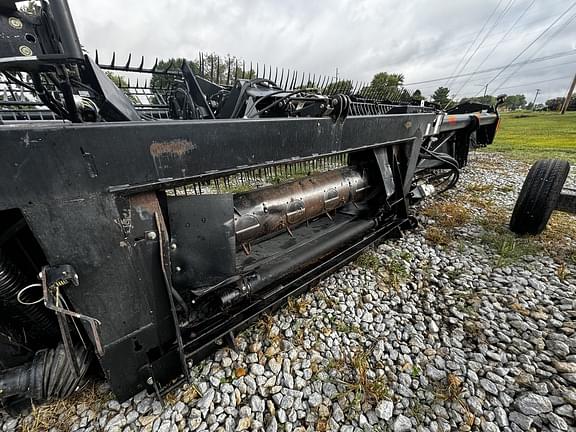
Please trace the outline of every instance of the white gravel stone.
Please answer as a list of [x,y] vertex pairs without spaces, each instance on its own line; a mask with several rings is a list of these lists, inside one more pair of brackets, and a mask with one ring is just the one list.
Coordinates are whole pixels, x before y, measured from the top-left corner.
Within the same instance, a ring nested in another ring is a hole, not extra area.
[[[71,420],[79,431],[135,432],[141,430],[224,432],[243,430],[305,432],[325,422],[328,429],[349,432],[374,429],[424,432],[453,431],[512,432],[540,430],[558,432],[576,430],[576,328],[576,264],[568,258],[561,267],[551,248],[508,260],[492,242],[533,242],[528,238],[517,240],[506,233],[505,219],[491,220],[490,206],[497,206],[508,218],[529,166],[494,154],[472,153],[470,165],[463,169],[458,187],[441,197],[443,205],[455,203],[470,210],[470,221],[452,229],[450,245],[439,245],[428,239],[431,227],[442,229],[442,222],[417,209],[420,226],[400,238],[387,240],[373,249],[381,268],[376,272],[352,264],[321,280],[315,288],[297,300],[298,308],[283,308],[274,313],[271,325],[254,325],[236,337],[237,349],[220,349],[213,356],[190,368],[193,386],[173,391],[176,402],[164,405],[143,391],[125,403],[105,401],[100,412],[93,412],[87,404],[79,404],[71,414]],[[349,391],[361,379],[387,392],[386,400],[357,402]],[[14,417],[0,411],[0,431],[24,429],[20,423],[30,417]],[[451,382],[465,406],[438,397]],[[576,240],[565,235],[560,246],[576,250]],[[98,386],[102,397],[110,391],[109,385]],[[468,425],[467,410],[474,415],[474,425]],[[576,185],[573,176],[567,184]]]
[[515,401],[515,406],[517,410],[524,414],[529,415],[538,415],[548,413],[552,411],[552,405],[550,401],[547,397],[532,393],[526,393],[519,396]]
[[394,406],[393,402],[388,400],[382,400],[376,405],[375,410],[376,414],[379,418],[387,421],[391,419],[392,417]]
[[412,424],[409,418],[401,414],[394,420],[392,428],[393,432],[407,432],[412,430]]

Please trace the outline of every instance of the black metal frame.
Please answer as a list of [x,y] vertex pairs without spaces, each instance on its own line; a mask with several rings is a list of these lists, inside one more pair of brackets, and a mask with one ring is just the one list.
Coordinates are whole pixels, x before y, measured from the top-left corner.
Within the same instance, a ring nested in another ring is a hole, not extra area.
[[558,201],[556,208],[556,210],[568,213],[576,214],[576,189],[570,188],[563,188]]
[[[355,257],[367,246],[413,225],[408,211],[420,175],[445,168],[447,159],[424,160],[421,155],[423,147],[433,156],[437,150],[465,165],[471,140],[483,146],[492,142],[499,116],[489,106],[447,114],[426,106],[393,104],[349,95],[297,96],[309,104],[308,117],[240,119],[216,119],[204,95],[210,83],[196,77],[189,65],[183,65],[183,76],[197,120],[140,121],[140,113],[103,74],[96,62],[63,52],[54,57],[0,61],[2,68],[60,68],[63,54],[84,70],[79,76],[94,89],[105,122],[88,122],[79,115],[72,122],[27,120],[0,126],[0,213],[20,211],[43,256],[44,294],[46,299],[55,286],[66,297],[76,323],[82,322],[84,336],[91,341],[106,377],[118,399],[125,399],[142,389],[163,393],[187,377],[187,360],[196,361],[225,342],[233,342],[233,334],[267,311],[279,307],[290,295],[296,295],[322,277]],[[324,159],[346,154],[348,166],[367,172],[372,190],[368,198],[337,209],[264,239],[249,252],[234,244],[232,195],[220,194],[201,199],[190,197],[183,201],[166,193],[171,189],[229,176]],[[225,260],[226,277],[211,273],[197,284],[211,287],[202,295],[176,285],[180,262],[186,263],[178,253],[178,241],[200,235],[203,230],[221,250],[208,248],[212,260]],[[222,301],[217,314],[190,322],[183,317],[183,309],[201,314],[206,306]],[[67,277],[45,279],[62,265],[68,266]],[[195,223],[207,225],[191,233],[185,230]],[[62,6],[66,3],[53,0],[50,4]],[[441,148],[431,149],[439,141]]]

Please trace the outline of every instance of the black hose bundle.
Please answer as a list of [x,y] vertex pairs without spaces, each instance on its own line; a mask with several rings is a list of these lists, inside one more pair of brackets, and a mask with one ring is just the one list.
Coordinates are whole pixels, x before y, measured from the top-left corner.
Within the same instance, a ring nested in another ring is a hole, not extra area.
[[9,321],[14,321],[24,328],[28,334],[34,338],[53,337],[58,334],[58,328],[53,316],[36,297],[34,299],[30,290],[24,289],[27,285],[27,278],[17,266],[8,258],[4,252],[0,249],[0,310],[4,319],[8,318]]
[[85,377],[92,360],[90,353],[81,346],[76,346],[72,353],[79,367],[79,375],[75,374],[72,362],[67,356],[63,345],[59,344],[56,348],[37,351],[32,361],[27,363],[4,371],[0,373],[0,397],[5,398],[16,396],[30,398],[36,401],[44,401],[54,398],[65,398],[82,386],[85,381]]
[[435,176],[437,178],[444,178],[440,185],[447,184],[436,193],[440,194],[443,193],[455,186],[459,180],[460,172],[460,168],[457,161],[446,153],[441,153],[430,150],[422,146],[421,158],[426,159],[433,159],[442,162],[443,166],[439,168],[449,169],[448,173]]

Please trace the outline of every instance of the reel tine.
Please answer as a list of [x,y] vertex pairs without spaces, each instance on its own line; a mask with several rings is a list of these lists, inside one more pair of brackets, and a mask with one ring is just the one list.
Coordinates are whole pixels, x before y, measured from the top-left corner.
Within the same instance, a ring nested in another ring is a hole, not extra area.
[[143,55],[141,58],[141,61],[139,67],[138,66],[139,71],[142,71],[144,67],[144,64],[145,60]]
[[231,70],[231,60],[229,56],[228,59],[228,69],[227,80],[226,84],[228,85],[230,84]]
[[171,59],[168,65],[163,72],[167,72],[172,69],[172,68],[174,64],[174,59]]
[[112,58],[110,66],[113,68],[115,65],[116,54],[117,53],[113,52]]
[[95,51],[95,63],[98,65],[100,65],[99,58],[99,53],[97,49]]
[[277,83],[278,73],[278,67],[275,68],[275,73],[274,82]]
[[127,69],[131,68],[130,67],[130,65],[132,57],[132,53],[129,53],[129,54],[125,67]]

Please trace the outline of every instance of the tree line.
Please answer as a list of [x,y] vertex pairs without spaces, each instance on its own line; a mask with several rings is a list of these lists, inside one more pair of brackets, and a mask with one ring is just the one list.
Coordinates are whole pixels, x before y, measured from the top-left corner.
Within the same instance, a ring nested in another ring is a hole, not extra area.
[[[159,71],[174,71],[179,70],[183,62],[188,62],[195,73],[201,74],[206,78],[214,82],[222,84],[232,84],[237,78],[250,79],[272,73],[268,69],[262,73],[251,64],[247,64],[233,56],[223,59],[214,54],[206,54],[201,59],[189,61],[183,58],[175,58],[159,61],[156,68]],[[403,73],[391,73],[383,71],[375,74],[369,84],[359,88],[355,88],[353,82],[349,80],[339,80],[326,83],[323,88],[316,89],[326,94],[339,93],[349,93],[354,91],[361,96],[384,95],[394,94],[403,100],[409,99],[413,102],[419,102],[427,99],[418,88],[412,94],[403,88],[405,77]],[[451,97],[449,88],[441,86],[434,91],[429,100],[442,108],[454,106],[463,102],[474,102],[492,106],[496,104],[497,97],[493,95],[463,98],[456,100]],[[564,102],[565,97],[556,97],[534,107],[532,102],[528,102],[524,94],[507,95],[507,97],[502,106],[510,110],[527,109],[543,109],[551,111],[558,111]],[[168,89],[174,81],[175,76],[157,73],[152,76],[150,86],[154,89]],[[318,83],[308,81],[300,85],[296,82],[295,89],[302,88],[310,89],[314,87],[318,87]],[[571,100],[568,110],[576,110],[576,94]],[[121,76],[110,74],[114,81],[121,82]],[[278,77],[272,76],[273,80]]]

